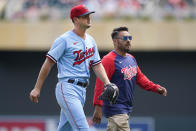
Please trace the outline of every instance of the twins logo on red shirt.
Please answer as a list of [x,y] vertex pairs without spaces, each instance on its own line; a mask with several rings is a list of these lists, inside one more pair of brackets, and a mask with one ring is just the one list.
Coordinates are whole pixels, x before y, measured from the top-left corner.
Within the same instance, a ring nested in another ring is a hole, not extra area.
[[129,79],[127,80],[131,80],[131,77],[132,79],[135,75],[136,77],[137,71],[137,67],[135,66],[128,66],[130,67],[126,67],[121,69],[121,73],[124,73],[124,80]]
[[75,51],[72,53],[77,55],[75,59],[74,58],[75,63],[74,61],[73,66],[78,65],[79,65],[87,59],[93,56],[95,52],[94,48],[91,48],[87,49],[87,47],[85,52],[81,50]]

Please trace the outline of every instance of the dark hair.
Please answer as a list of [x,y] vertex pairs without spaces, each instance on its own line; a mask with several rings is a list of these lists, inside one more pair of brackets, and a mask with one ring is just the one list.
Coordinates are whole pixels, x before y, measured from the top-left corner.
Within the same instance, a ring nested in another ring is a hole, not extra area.
[[118,38],[117,37],[119,32],[122,31],[128,31],[128,28],[124,26],[125,27],[122,27],[114,28],[112,34],[111,35],[112,39]]

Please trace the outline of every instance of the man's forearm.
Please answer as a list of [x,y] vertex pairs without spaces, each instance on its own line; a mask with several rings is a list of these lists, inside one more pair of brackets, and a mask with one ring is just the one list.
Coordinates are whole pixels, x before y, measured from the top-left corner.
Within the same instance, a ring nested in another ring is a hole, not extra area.
[[101,63],[99,64],[94,66],[93,69],[97,77],[105,84],[109,84],[110,82],[108,78],[104,68],[102,64]]
[[47,58],[46,59],[44,63],[41,68],[39,75],[36,82],[35,87],[36,88],[40,90],[41,90],[43,84],[51,69],[54,64],[52,61]]

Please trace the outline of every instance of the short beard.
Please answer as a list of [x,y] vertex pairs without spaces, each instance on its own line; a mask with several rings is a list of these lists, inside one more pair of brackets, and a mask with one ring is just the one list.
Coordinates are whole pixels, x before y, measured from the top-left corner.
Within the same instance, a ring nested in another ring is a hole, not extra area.
[[130,51],[130,49],[125,49],[126,53],[129,53]]
[[126,49],[121,47],[120,45],[119,48],[119,49],[121,52],[128,53],[130,52],[130,49]]
[[124,49],[124,52],[129,53],[130,51],[130,49]]

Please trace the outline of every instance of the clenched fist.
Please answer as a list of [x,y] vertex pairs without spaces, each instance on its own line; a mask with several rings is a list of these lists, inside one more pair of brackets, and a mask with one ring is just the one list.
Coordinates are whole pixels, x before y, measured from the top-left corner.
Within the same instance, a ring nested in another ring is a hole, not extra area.
[[40,90],[36,88],[35,88],[30,92],[30,96],[29,96],[31,101],[35,103],[38,103],[38,99],[40,96]]
[[158,89],[158,93],[164,96],[168,95],[167,94],[167,92],[166,88],[162,87],[159,87]]

